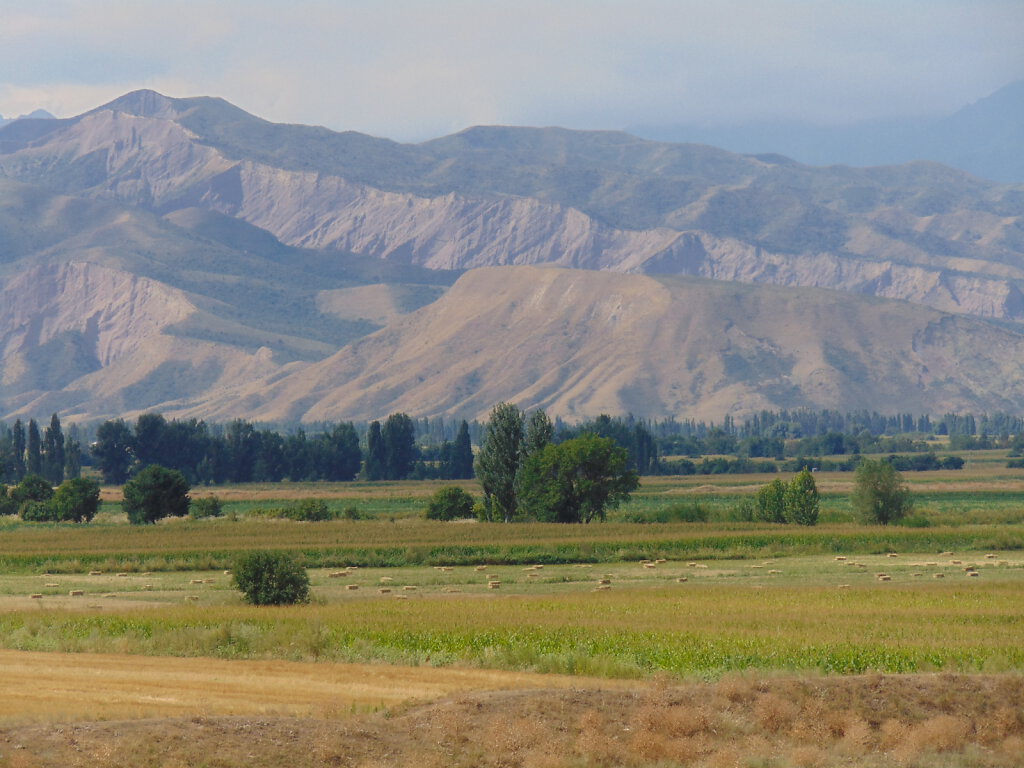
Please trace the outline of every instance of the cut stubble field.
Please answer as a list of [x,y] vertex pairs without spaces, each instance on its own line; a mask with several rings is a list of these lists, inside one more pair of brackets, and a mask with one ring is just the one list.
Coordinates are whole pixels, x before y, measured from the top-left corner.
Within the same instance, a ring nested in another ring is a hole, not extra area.
[[[281,743],[306,744],[297,765],[728,765],[1016,765],[1024,746],[1024,638],[1024,526],[1020,526],[1024,482],[986,465],[968,474],[931,473],[912,482],[932,525],[920,528],[863,527],[844,518],[846,474],[819,478],[831,522],[809,529],[728,521],[716,512],[753,492],[768,477],[650,478],[631,503],[634,512],[694,499],[716,511],[710,523],[635,524],[620,521],[580,526],[430,522],[416,518],[438,483],[216,488],[231,517],[130,528],[109,508],[91,526],[0,524],[0,660],[8,696],[0,742],[0,766],[74,764],[69,737],[89,765],[165,765],[152,728],[230,743],[259,718],[261,732],[278,736],[239,754],[214,751],[198,762],[179,741],[180,764],[271,765]],[[236,554],[256,547],[289,550],[310,569],[313,599],[305,606],[260,608],[244,605],[225,572]],[[261,507],[315,495],[340,509],[355,504],[363,519],[300,524],[250,514]],[[893,716],[882,720],[851,704],[871,687]],[[389,725],[399,719],[425,738],[394,737]],[[130,717],[110,726],[86,722],[52,731],[56,723]],[[976,687],[1002,699],[964,698]],[[812,738],[807,717],[829,726]],[[11,744],[31,738],[38,748],[12,749]],[[909,707],[928,690],[932,705]],[[486,740],[504,743],[500,760]],[[456,711],[475,731],[455,725]],[[955,733],[948,745],[934,734]],[[561,747],[537,750],[536,741]]]

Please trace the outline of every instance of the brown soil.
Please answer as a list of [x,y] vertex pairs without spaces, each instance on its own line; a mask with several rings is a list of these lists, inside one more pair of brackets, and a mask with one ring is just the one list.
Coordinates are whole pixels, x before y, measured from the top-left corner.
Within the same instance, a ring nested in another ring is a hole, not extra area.
[[25,725],[0,729],[0,766],[217,766],[263,766],[379,768],[385,766],[512,768],[556,768],[578,766],[818,766],[1024,766],[1024,678],[1017,675],[989,676],[934,675],[760,680],[729,678],[711,684],[639,684],[631,690],[557,689],[465,693],[430,703],[325,719],[274,717],[200,717],[47,725]]

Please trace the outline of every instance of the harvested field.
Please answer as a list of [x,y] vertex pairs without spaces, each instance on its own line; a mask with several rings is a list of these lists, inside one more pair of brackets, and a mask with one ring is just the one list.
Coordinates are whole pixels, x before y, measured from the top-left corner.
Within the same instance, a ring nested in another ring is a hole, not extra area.
[[1019,676],[940,676],[875,676],[800,680],[728,678],[714,684],[635,684],[629,689],[578,687],[461,693],[428,703],[391,706],[369,714],[293,718],[265,714],[253,718],[207,715],[127,721],[9,726],[0,730],[0,766],[108,768],[115,766],[289,766],[293,768],[414,766],[468,768],[572,768],[578,766],[840,766],[882,768],[890,766],[1019,767],[1024,749],[1024,680]]

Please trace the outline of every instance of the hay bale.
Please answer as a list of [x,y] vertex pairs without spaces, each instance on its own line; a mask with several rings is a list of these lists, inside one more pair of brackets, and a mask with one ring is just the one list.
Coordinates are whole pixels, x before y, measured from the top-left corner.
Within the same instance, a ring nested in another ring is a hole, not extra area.
[[84,590],[70,590],[69,592],[69,596],[73,597],[77,597],[84,596],[85,593]]
[[688,582],[688,577],[682,576],[684,577],[678,577],[676,580],[677,583],[684,583]]
[[36,593],[38,594],[33,594],[29,595],[30,599],[42,599],[44,595]]
[[96,570],[94,570],[89,572],[90,577],[91,576],[97,576],[102,575],[102,571]]
[[346,590],[352,591],[360,589],[359,585],[355,584],[347,584],[346,586]]

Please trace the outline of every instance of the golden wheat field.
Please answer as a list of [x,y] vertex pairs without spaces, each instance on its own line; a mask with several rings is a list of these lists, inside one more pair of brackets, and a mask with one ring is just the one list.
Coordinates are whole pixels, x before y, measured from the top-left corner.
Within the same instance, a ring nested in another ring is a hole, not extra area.
[[[486,766],[1014,766],[1024,764],[1024,541],[1024,482],[986,465],[967,474],[937,473],[913,481],[924,525],[883,528],[849,520],[844,477],[822,477],[824,523],[809,530],[729,519],[729,505],[760,487],[762,476],[651,479],[608,523],[578,526],[433,522],[420,517],[437,482],[215,488],[229,513],[222,518],[130,527],[119,516],[114,488],[101,515],[89,526],[0,523],[0,751],[0,766],[105,765]],[[307,567],[313,588],[310,604],[277,608],[248,607],[231,584],[230,566],[237,554],[254,548],[288,550]],[[313,497],[358,513],[315,524],[271,519],[260,510],[289,499]],[[636,523],[680,499],[708,505],[708,523]]]

